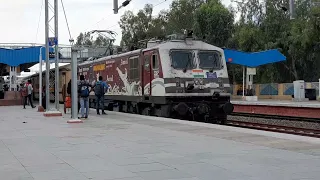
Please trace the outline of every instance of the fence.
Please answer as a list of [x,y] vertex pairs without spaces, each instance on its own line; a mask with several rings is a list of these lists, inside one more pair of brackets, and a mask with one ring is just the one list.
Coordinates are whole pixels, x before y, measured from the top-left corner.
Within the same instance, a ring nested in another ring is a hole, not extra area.
[[[253,94],[258,97],[264,99],[290,99],[294,93],[294,88],[293,83],[271,83],[267,84],[254,84],[253,87]],[[315,89],[316,91],[316,95],[318,98],[319,94],[319,82],[305,82],[305,88],[308,89]],[[232,85],[231,88],[230,92],[233,96],[237,96],[241,95],[237,92],[242,91],[242,86],[243,85],[240,84],[236,85]]]

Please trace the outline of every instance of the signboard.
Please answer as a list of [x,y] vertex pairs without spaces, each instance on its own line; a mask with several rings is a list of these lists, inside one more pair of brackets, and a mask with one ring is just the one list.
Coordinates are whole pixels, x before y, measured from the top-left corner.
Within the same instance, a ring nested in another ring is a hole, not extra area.
[[58,44],[58,41],[56,37],[49,37],[48,42],[49,40],[49,46],[53,46]]
[[215,78],[213,79],[217,78],[217,76],[216,72],[210,73],[212,72],[207,72],[206,74],[208,79],[209,78]]
[[101,65],[95,65],[93,68],[93,70],[94,72],[99,71],[105,70],[105,65],[103,64],[99,64]]
[[256,75],[256,68],[247,68],[247,75]]

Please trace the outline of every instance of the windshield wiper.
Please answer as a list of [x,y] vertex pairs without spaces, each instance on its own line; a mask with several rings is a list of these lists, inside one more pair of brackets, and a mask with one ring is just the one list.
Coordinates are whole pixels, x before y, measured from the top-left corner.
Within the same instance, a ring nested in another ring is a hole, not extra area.
[[216,63],[216,59],[215,59],[211,56],[207,59],[210,59],[208,60],[214,62],[212,63],[212,67],[209,71],[211,74],[214,70],[215,69],[217,68]]
[[186,73],[188,67],[191,62],[191,58],[189,53],[188,56],[188,60],[186,65],[184,69],[183,70],[184,73]]

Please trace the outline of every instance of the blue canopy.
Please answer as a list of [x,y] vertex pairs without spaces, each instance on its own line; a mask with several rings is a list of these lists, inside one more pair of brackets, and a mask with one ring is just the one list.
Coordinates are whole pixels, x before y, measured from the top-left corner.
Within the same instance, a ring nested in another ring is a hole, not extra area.
[[249,67],[256,67],[267,64],[279,62],[287,60],[286,59],[286,57],[276,49],[269,50],[260,52],[248,53],[240,51],[227,49],[224,49],[225,57],[227,62],[231,63]]
[[[39,60],[40,50],[41,46],[37,46],[33,47],[16,49],[10,49],[0,48],[0,63],[6,64],[10,66],[18,66],[22,64],[28,63],[32,63],[39,62]],[[45,47],[41,49],[42,56],[42,60],[45,60]],[[49,48],[49,52],[54,52],[54,50],[53,48]]]

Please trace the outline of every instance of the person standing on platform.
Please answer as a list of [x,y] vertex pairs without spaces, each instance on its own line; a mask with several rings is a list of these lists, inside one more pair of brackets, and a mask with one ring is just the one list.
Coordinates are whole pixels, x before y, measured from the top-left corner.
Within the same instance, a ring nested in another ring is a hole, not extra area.
[[99,76],[99,80],[95,83],[94,88],[94,90],[96,98],[96,110],[98,115],[100,115],[99,108],[100,110],[100,106],[101,108],[102,114],[106,115],[106,114],[104,110],[104,95],[106,91],[108,88],[108,86],[106,82],[102,81],[103,79],[103,77],[101,76]]
[[[78,83],[78,92],[80,97],[81,113],[81,119],[88,118],[89,108],[89,97],[91,85],[85,80],[84,75],[80,75],[80,81]],[[84,112],[84,109],[86,109],[86,112]]]
[[27,100],[29,100],[29,102],[32,108],[33,108],[37,107],[33,105],[32,100],[33,86],[32,88],[31,80],[27,80],[29,81],[25,84],[23,91],[22,89],[22,93],[25,95],[26,94],[25,91],[27,92],[27,96],[24,96],[25,101],[24,102],[24,110],[25,108],[26,103],[27,105]]

